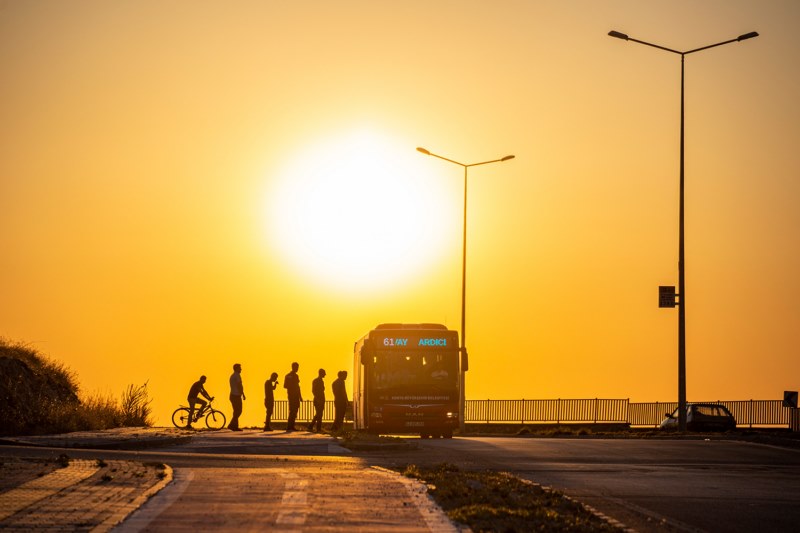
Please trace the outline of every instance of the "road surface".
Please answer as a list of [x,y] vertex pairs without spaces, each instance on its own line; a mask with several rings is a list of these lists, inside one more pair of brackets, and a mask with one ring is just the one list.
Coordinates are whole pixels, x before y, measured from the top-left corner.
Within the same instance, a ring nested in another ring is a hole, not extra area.
[[481,438],[458,438],[451,440],[419,440],[422,447],[437,457],[452,457],[469,466],[510,471],[526,479],[558,489],[639,531],[657,531],[800,532],[800,451],[763,445],[725,440],[633,439]]
[[121,531],[225,530],[348,531],[450,531],[454,530],[421,489],[398,475],[373,467],[411,464],[458,463],[461,467],[510,471],[526,479],[558,489],[639,531],[800,531],[800,451],[728,440],[556,438],[501,438],[409,439],[409,448],[349,453],[329,437],[301,432],[293,434],[248,430],[241,432],[200,432],[180,445],[136,451],[86,450],[0,445],[0,456],[51,457],[63,451],[75,459],[166,463],[172,467],[175,480],[124,522]]
[[[240,431],[200,432],[188,442],[166,448],[137,451],[98,450],[13,446],[0,446],[0,461],[7,457],[53,457],[66,452],[72,464],[81,463],[83,469],[67,468],[76,471],[65,483],[57,484],[57,478],[34,490],[24,485],[15,491],[0,492],[0,503],[9,508],[5,516],[0,512],[0,529],[25,531],[59,527],[82,530],[93,527],[107,501],[118,500],[121,492],[126,499],[132,488],[112,486],[113,478],[119,478],[122,472],[115,468],[107,468],[107,481],[97,478],[102,471],[98,464],[168,464],[174,480],[126,518],[114,531],[126,532],[264,531],[269,530],[316,532],[357,531],[454,532],[458,530],[428,496],[424,485],[354,457],[330,437],[303,432],[288,434],[280,431],[270,434],[255,430]],[[136,473],[125,481],[133,488],[137,484]],[[69,508],[60,509],[66,495],[70,498]],[[57,470],[42,479],[49,480],[62,472]],[[100,531],[110,521],[103,516]]]

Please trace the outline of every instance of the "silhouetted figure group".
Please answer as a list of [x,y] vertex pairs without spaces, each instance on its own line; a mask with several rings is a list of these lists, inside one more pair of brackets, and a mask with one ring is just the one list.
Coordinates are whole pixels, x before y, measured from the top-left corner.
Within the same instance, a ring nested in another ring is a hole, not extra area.
[[[302,399],[298,372],[300,363],[293,362],[289,373],[285,376],[283,385],[287,392],[288,402],[287,432],[296,431],[296,422]],[[242,369],[241,364],[235,363],[229,380],[230,388],[230,400],[233,413],[228,428],[233,431],[240,431],[239,420],[243,410],[243,402],[246,398],[241,375]],[[324,380],[327,372],[323,369],[319,369],[317,378],[312,381],[312,388],[314,415],[308,426],[308,431],[322,432],[322,421],[326,401]],[[342,428],[349,401],[347,395],[345,383],[347,371],[339,371],[337,379],[331,385],[334,398],[334,421],[329,430],[336,431]],[[200,405],[196,416],[199,418],[208,404],[199,396],[203,396],[210,401],[214,401],[204,387],[206,376],[202,376],[191,387],[188,395],[189,409],[189,421],[186,428],[192,429],[196,405]],[[275,404],[274,392],[278,384],[278,373],[273,371],[264,385],[264,404],[266,412],[264,431],[272,431],[271,423]]]

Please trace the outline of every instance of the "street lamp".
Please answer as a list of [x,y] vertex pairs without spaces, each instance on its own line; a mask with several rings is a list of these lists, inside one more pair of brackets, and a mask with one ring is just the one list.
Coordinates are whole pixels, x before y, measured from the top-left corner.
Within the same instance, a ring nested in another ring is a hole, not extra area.
[[[686,55],[716,47],[757,37],[759,34],[755,31],[741,35],[736,38],[683,52],[651,43],[632,38],[626,34],[612,30],[607,34],[612,37],[645,45],[676,54],[681,55],[681,94],[680,117],[680,160],[679,225],[678,292],[673,295],[671,305],[661,305],[665,307],[679,306],[678,345],[678,417],[680,431],[686,431],[686,378],[685,355],[685,330],[686,306],[684,239],[684,59]],[[680,301],[676,303],[673,296],[678,296]]]
[[461,341],[460,352],[462,356],[459,366],[459,408],[460,412],[459,421],[459,429],[464,432],[465,402],[465,365],[467,354],[465,336],[466,285],[466,247],[467,241],[466,237],[467,233],[467,182],[468,168],[475,166],[507,161],[513,159],[515,155],[508,155],[502,158],[469,164],[465,164],[433,153],[424,148],[418,147],[417,151],[458,165],[464,167],[464,196],[463,219],[462,262],[461,313],[461,328],[460,337]]

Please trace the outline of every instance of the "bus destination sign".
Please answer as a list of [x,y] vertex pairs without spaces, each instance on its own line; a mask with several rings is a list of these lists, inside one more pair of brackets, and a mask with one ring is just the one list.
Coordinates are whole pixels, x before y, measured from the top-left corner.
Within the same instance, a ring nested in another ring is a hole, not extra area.
[[447,337],[421,337],[417,339],[411,339],[407,337],[384,337],[382,343],[384,347],[402,347],[406,348],[411,347],[448,347]]

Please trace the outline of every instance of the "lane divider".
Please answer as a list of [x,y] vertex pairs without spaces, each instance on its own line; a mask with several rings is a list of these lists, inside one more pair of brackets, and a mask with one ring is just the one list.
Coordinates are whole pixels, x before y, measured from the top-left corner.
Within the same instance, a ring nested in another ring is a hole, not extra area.
[[308,480],[302,478],[297,474],[290,472],[280,472],[281,477],[285,480],[284,490],[281,500],[281,509],[276,519],[276,524],[286,526],[301,526],[305,524],[308,512],[308,495],[306,490],[308,486]]

